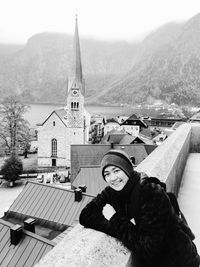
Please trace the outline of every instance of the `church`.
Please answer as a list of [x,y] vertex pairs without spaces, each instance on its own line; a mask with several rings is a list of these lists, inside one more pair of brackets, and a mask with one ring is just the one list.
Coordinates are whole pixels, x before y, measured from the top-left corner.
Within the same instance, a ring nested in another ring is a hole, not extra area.
[[38,128],[38,166],[41,167],[59,166],[66,167],[70,167],[71,163],[70,157],[71,153],[71,145],[76,144],[87,144],[89,137],[90,115],[84,107],[85,89],[85,83],[82,72],[81,54],[80,47],[77,16],[76,14],[75,24],[75,28],[73,50],[73,57],[72,70],[67,83],[67,93],[66,106],[59,109],[54,110]]

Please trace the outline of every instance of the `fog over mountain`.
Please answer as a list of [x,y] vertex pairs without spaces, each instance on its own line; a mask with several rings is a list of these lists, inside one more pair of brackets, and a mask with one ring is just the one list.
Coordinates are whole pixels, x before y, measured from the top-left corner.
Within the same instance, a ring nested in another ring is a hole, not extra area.
[[[131,104],[145,102],[151,103],[157,99],[161,99],[169,103],[174,102],[178,104],[200,104],[200,98],[200,13],[183,24],[170,23],[161,27],[150,34],[140,43],[112,42],[99,41],[92,39],[85,39],[80,36],[83,71],[86,82],[86,102],[92,104],[100,103],[107,104]],[[25,101],[38,102],[63,102],[66,95],[67,80],[70,70],[72,61],[73,41],[73,36],[63,34],[51,33],[41,33],[35,35],[30,38],[25,46],[15,45],[0,45],[0,93],[5,96],[11,94],[20,94]]]

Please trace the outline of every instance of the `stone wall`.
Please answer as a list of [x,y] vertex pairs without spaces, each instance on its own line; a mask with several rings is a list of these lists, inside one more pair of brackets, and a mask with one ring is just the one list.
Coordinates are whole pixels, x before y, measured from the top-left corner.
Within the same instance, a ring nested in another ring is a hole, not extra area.
[[[101,267],[105,266],[114,267],[118,266],[123,267],[128,267],[130,266],[137,267],[136,262],[131,262],[132,258],[130,253],[119,241],[100,232],[84,228],[78,224],[62,241],[41,260],[37,267],[47,266],[51,267],[55,266],[59,267],[63,266],[78,267]],[[150,176],[155,176],[166,182],[168,189],[177,192],[180,184],[182,174],[190,147],[194,147],[191,142],[198,143],[199,134],[200,130],[200,126],[195,127],[193,132],[192,130],[193,126],[190,124],[184,124],[177,129],[166,141],[152,152],[136,169],[138,171],[145,172]]]

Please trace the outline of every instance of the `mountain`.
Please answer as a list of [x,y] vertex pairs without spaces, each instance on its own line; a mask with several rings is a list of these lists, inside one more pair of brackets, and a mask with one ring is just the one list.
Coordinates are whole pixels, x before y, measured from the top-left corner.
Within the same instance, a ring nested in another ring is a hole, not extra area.
[[[73,36],[64,34],[50,33],[42,33],[32,36],[24,47],[18,47],[19,50],[7,48],[7,53],[4,53],[6,47],[0,46],[0,92],[5,95],[18,93],[26,101],[60,102],[64,102],[63,96],[66,96],[67,82],[67,78],[70,72],[72,62],[73,40]],[[82,59],[84,76],[86,81],[86,98],[88,98],[100,90],[104,86],[108,84],[114,79],[125,73],[131,68],[138,46],[137,44],[131,44],[124,42],[105,42],[88,39],[80,38]]]
[[[169,23],[157,29],[151,33],[140,43],[112,42],[99,41],[92,39],[80,37],[83,69],[86,85],[86,102],[92,104],[122,104],[151,103],[158,99],[168,103],[176,103],[182,105],[192,104],[196,105],[200,104],[200,13],[185,22],[179,23]],[[19,46],[7,47],[0,44],[0,91],[1,95],[15,94],[20,94],[23,100],[31,102],[55,102],[64,103],[66,94],[67,78],[70,72],[72,60],[72,49],[73,37],[65,34],[49,33],[42,33],[34,35],[30,38],[25,46]]]
[[108,87],[105,93],[96,97],[96,101],[107,103],[110,102],[126,103],[131,104],[136,103],[147,102],[151,103],[155,101],[155,99],[161,99],[169,103],[174,102],[181,105],[188,104],[200,104],[200,90],[199,92],[200,83],[200,13],[184,23],[180,24],[169,24],[162,27],[144,39],[138,51],[138,55],[135,58],[135,62],[131,70],[122,77],[118,79]]

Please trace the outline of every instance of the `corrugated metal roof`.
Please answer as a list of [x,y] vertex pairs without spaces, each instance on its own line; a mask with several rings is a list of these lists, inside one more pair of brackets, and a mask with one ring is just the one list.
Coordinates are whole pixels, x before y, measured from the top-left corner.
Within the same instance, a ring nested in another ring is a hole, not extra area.
[[75,179],[73,183],[73,185],[77,187],[80,185],[86,185],[87,187],[87,194],[94,196],[95,196],[103,190],[107,185],[107,184],[102,177],[100,167],[82,167],[80,171]]
[[54,247],[54,243],[46,239],[42,238],[37,235],[27,231],[23,230],[23,235],[21,239],[17,245],[11,245],[10,240],[10,229],[13,225],[0,219],[0,266],[13,267],[13,266],[18,267],[29,267],[33,266],[48,252]]
[[[106,144],[96,145],[97,144],[93,145],[72,145],[71,148],[71,161],[72,177],[72,181],[73,181],[81,167],[86,166],[84,167],[95,166],[99,166],[101,162],[103,156],[107,151],[111,149],[111,146]],[[145,158],[153,151],[152,146],[153,145],[137,144],[115,144],[113,149],[123,149],[129,156],[130,157],[135,157],[135,161],[136,165],[138,164]],[[146,148],[146,147],[150,146],[150,149]]]
[[74,220],[78,220],[81,211],[84,206],[91,200],[91,196],[83,195],[81,202],[74,202],[74,192],[66,189],[49,185],[44,184],[40,184],[32,182],[28,182],[21,193],[16,199],[7,212],[7,216],[9,216],[9,213],[13,215],[20,216],[18,215],[28,216],[49,222],[66,225],[67,226],[72,225]]

